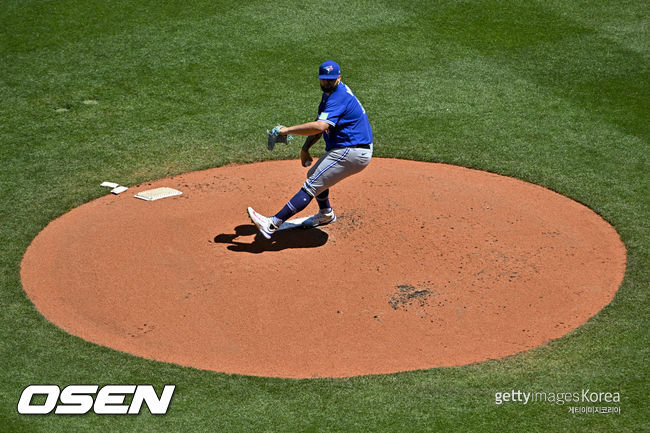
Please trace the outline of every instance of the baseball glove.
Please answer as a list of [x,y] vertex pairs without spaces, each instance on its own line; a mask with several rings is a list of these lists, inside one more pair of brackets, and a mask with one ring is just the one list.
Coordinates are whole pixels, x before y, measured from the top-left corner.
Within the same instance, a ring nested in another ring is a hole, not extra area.
[[280,128],[282,128],[282,125],[278,125],[270,131],[267,130],[267,144],[268,150],[272,151],[275,147],[275,144],[278,143],[290,144],[293,138],[293,135],[280,135],[279,132]]

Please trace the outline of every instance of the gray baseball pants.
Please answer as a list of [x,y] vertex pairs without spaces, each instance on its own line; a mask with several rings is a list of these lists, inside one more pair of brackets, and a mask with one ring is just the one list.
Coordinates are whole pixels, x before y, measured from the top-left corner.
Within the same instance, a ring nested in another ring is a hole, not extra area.
[[347,177],[362,171],[370,162],[373,152],[373,146],[371,143],[369,149],[357,147],[338,148],[325,152],[310,169],[307,174],[307,179],[302,188],[311,196],[315,197]]

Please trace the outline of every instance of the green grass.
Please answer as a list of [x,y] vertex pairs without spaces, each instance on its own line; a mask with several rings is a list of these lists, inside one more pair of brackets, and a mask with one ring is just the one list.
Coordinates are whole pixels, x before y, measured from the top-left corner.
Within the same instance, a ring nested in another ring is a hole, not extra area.
[[[0,430],[14,432],[120,431],[383,432],[467,431],[648,432],[648,309],[650,224],[649,91],[647,4],[641,1],[476,1],[398,2],[336,1],[309,6],[303,2],[153,1],[5,1],[0,6],[0,222],[0,301],[3,309],[0,318]],[[102,180],[115,179],[126,185],[174,174],[227,164],[297,157],[297,147],[269,154],[264,145],[266,129],[278,123],[291,124],[313,119],[319,95],[314,75],[319,62],[330,57],[340,62],[345,77],[370,114],[378,156],[445,162],[492,171],[543,185],[588,205],[616,227],[628,250],[628,267],[623,285],[612,303],[576,332],[542,347],[506,359],[462,367],[339,380],[283,380],[224,375],[148,361],[97,346],[68,335],[42,318],[22,291],[19,275],[21,257],[32,239],[54,218],[106,192],[96,187]],[[15,405],[23,388],[32,383],[64,385],[78,383],[174,383],[178,388],[168,416],[18,416]],[[494,392],[511,390],[569,392],[585,389],[622,392],[621,415],[569,415],[566,406],[548,404],[495,406]]]

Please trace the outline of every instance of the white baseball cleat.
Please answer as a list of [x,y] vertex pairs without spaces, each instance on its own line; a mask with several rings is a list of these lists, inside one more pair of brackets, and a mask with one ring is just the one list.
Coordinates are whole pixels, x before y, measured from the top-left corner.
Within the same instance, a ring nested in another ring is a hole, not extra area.
[[250,219],[257,227],[260,232],[266,239],[270,239],[272,235],[278,229],[272,223],[271,218],[266,217],[257,213],[251,207],[247,207],[247,211]]
[[310,217],[304,221],[303,226],[308,227],[315,227],[324,225],[332,223],[336,221],[336,216],[333,210],[331,212],[325,213],[319,211],[318,213]]

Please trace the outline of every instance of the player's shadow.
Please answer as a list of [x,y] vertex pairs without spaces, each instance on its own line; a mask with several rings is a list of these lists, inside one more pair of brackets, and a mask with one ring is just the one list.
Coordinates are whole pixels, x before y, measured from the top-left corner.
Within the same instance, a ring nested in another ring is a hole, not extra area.
[[[231,251],[257,254],[269,251],[281,251],[287,249],[316,248],[324,245],[328,242],[329,235],[318,228],[300,228],[278,231],[268,240],[261,235],[255,226],[251,224],[236,226],[233,234],[219,234],[214,239],[214,243],[231,244],[226,248]],[[243,239],[239,240],[240,237],[249,237],[254,235],[252,242],[247,242]]]

